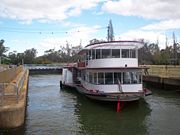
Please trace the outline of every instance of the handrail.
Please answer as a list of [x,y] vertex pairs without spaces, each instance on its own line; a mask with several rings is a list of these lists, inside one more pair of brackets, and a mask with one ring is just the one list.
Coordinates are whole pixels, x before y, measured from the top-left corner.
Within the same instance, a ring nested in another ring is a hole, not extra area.
[[25,81],[27,70],[24,70],[22,75],[18,81],[20,80],[20,82],[18,84],[20,83],[20,87],[19,85],[17,93],[19,96],[20,91],[23,86],[24,81]]
[[[23,88],[23,84],[25,80],[26,76],[27,70],[24,70],[20,77],[19,77],[17,82],[15,83],[10,82],[12,83],[0,83],[0,106],[3,106],[4,104],[4,98],[7,96],[14,96],[16,99],[16,103],[18,103],[20,98],[19,99],[21,89]],[[6,91],[10,90],[9,91],[9,92]]]
[[[16,85],[12,83],[0,83],[0,89],[1,87],[0,94],[0,106],[3,106],[4,104],[4,98],[8,96],[12,96],[16,97],[16,102],[18,102],[18,98],[17,89],[18,89]],[[9,90],[9,92],[6,92],[6,90]]]
[[4,85],[0,85],[0,106],[2,106],[3,102],[4,90]]

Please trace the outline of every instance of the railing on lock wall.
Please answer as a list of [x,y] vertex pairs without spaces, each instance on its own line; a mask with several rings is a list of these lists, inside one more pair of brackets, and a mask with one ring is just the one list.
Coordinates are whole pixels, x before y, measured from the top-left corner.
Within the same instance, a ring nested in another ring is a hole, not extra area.
[[[15,70],[15,73],[16,75],[14,79],[16,78],[17,79],[14,83],[13,81],[6,83],[8,82],[1,82],[0,85],[0,105],[1,107],[11,102],[12,104],[12,101],[14,105],[14,103],[18,103],[21,98],[21,93],[23,90],[23,88],[27,73],[27,70],[26,70],[21,67]],[[17,76],[18,74],[18,78]]]

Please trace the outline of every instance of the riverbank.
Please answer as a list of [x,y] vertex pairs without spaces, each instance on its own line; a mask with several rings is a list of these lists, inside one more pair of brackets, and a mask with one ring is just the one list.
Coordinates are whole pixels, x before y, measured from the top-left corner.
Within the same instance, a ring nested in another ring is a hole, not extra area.
[[171,89],[180,90],[180,66],[168,65],[146,65],[147,68],[149,68],[147,73],[147,71],[146,70],[144,75],[143,77],[143,81],[149,84],[153,84],[155,87],[159,87],[165,89]]
[[180,66],[178,65],[145,65],[148,69],[149,67],[148,71],[149,75],[153,76],[157,76],[169,78],[171,77],[172,78],[180,78]]

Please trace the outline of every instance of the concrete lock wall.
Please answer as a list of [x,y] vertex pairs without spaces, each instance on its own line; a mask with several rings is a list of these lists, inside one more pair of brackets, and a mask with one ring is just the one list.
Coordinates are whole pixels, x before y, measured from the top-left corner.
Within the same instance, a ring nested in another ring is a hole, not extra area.
[[[7,105],[0,107],[0,129],[4,129],[15,128],[23,125],[25,120],[26,103],[26,99],[27,95],[28,85],[29,72],[30,71],[26,70],[23,75],[25,78],[23,84],[23,85],[20,90],[18,97],[18,102],[15,104],[14,104]],[[19,68],[18,68],[16,72],[17,73],[24,70],[23,69]]]
[[23,71],[23,66],[20,66],[12,68],[2,71],[1,73],[0,71],[0,83],[10,83],[19,73]]
[[0,128],[3,129],[15,128],[20,126],[23,125],[24,121],[25,110],[24,103],[21,103],[14,106],[11,106],[4,109],[0,110]]
[[157,76],[147,75],[149,76],[143,76],[143,81],[151,84],[155,84],[152,86],[160,87],[165,89],[169,89],[180,90],[180,78],[168,78]]

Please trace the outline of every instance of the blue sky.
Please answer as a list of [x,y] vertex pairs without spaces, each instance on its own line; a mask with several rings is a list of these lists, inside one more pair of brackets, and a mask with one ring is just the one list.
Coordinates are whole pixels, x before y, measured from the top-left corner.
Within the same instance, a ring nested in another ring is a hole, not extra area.
[[134,40],[143,39],[150,42],[155,42],[159,39],[159,46],[164,49],[165,45],[165,41],[167,36],[169,46],[172,42],[172,33],[175,31],[177,43],[180,39],[180,11],[179,9],[180,1],[176,0],[171,1],[167,0],[150,0],[146,1],[142,0],[81,0],[53,0],[49,1],[45,0],[33,0],[29,1],[19,0],[1,0],[0,7],[0,39],[5,39],[5,45],[10,48],[9,52],[13,51],[22,52],[28,49],[35,48],[38,52],[37,56],[43,55],[45,50],[55,48],[56,50],[60,49],[60,46],[64,46],[67,40],[72,46],[77,46],[81,42],[83,46],[89,43],[89,40],[96,38],[105,40],[107,35],[107,30],[106,28],[110,19],[112,20],[115,38],[117,40]]

